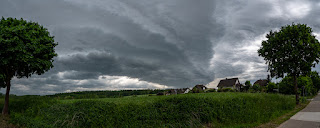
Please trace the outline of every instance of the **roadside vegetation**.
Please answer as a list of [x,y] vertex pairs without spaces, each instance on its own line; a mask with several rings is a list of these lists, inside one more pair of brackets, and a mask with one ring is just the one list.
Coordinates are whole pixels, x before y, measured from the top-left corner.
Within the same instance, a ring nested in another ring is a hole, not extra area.
[[[233,93],[207,93],[185,94],[165,96],[142,96],[138,97],[132,96],[117,98],[85,99],[81,99],[71,100],[73,99],[61,100],[46,96],[15,96],[11,98],[10,106],[11,110],[10,117],[10,122],[19,126],[30,127],[200,127],[204,126],[215,127],[253,127],[277,118],[282,115],[294,109],[295,105],[295,100],[293,96],[286,95],[259,93]],[[4,103],[1,101],[0,106]]]

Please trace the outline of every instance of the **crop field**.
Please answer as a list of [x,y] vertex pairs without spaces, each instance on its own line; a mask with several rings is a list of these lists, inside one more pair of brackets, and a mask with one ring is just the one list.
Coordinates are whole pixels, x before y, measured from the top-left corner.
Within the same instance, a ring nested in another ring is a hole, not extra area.
[[[278,117],[294,109],[295,105],[295,101],[294,96],[286,95],[259,93],[198,93],[196,94],[185,94],[165,96],[145,95],[139,96],[127,96],[119,98],[74,99],[60,99],[52,97],[42,96],[18,96],[11,98],[10,106],[11,110],[10,119],[11,123],[26,127],[204,127],[254,127]],[[3,100],[0,100],[0,109],[3,104]]]

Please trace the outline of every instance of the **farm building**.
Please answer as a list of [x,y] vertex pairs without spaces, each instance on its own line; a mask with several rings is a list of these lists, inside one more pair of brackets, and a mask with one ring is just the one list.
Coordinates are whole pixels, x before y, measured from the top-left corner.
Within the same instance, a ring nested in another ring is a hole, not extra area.
[[267,82],[269,81],[265,79],[263,80],[259,79],[261,80],[257,80],[254,84],[258,84],[258,85],[266,87],[269,82]]
[[217,87],[218,87],[218,89],[226,88],[230,88],[240,91],[241,85],[238,78],[229,78],[231,79],[225,78],[227,79],[220,80],[220,81]]

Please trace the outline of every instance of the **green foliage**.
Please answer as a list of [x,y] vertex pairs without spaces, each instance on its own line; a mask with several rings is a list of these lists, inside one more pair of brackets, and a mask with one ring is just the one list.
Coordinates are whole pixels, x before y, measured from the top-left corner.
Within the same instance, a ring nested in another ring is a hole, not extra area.
[[193,93],[204,93],[204,90],[196,88],[195,86],[191,91]]
[[[301,76],[297,78],[298,84],[299,91],[298,89],[298,91],[300,95],[304,95],[302,94],[303,88],[301,87],[304,87],[305,95],[314,95],[316,94],[318,90],[313,84],[313,82],[311,78],[307,76]],[[294,86],[292,82],[293,81],[292,77],[288,76],[284,77],[279,84],[279,92],[283,94],[295,94],[294,91]]]
[[293,81],[292,77],[288,76],[285,77],[280,81],[279,86],[279,92],[283,94],[288,94],[292,95],[290,94],[295,94],[294,91],[294,86],[292,81]]
[[206,90],[206,92],[217,92],[217,90],[215,89],[210,89]]
[[247,80],[245,83],[245,86],[243,87],[243,91],[248,91],[251,87],[252,86],[251,82]]
[[318,90],[320,89],[320,77],[318,73],[319,72],[313,71],[312,71],[309,76],[310,76],[311,79],[313,84],[317,91]]
[[3,73],[2,75],[0,71],[0,89],[3,88],[5,88],[6,87],[5,82],[5,75]]
[[235,92],[237,91],[231,88],[223,88],[222,87],[221,92]]
[[[97,99],[93,100],[68,100],[71,102],[58,102],[47,97],[39,97],[36,99],[29,97],[25,97],[26,103],[22,103],[22,98],[14,97],[11,103],[13,106],[13,114],[11,114],[11,122],[26,127],[201,127],[206,124],[210,123],[215,127],[253,127],[276,118],[289,111],[295,107],[294,97],[274,94],[228,93],[199,93],[195,94],[190,94],[155,97],[138,97],[116,98],[111,98],[104,100]],[[19,107],[20,103],[24,105]],[[52,102],[45,102],[52,100]]]
[[[10,81],[14,76],[18,78],[26,77],[30,77],[33,73],[40,75],[47,71],[53,67],[53,57],[57,56],[54,47],[58,45],[54,41],[53,36],[51,36],[47,29],[35,22],[27,21],[23,20],[22,18],[19,20],[15,18],[6,18],[2,17],[0,21],[0,87],[7,87],[10,91]],[[8,102],[10,101],[7,101],[3,109],[2,114],[9,114]]]
[[47,29],[35,22],[26,21],[21,18],[20,20],[13,18],[8,18],[6,19],[2,17],[0,21],[0,67],[0,74],[5,76],[7,79],[15,76],[19,78],[24,77],[29,77],[35,73],[39,75],[42,74],[52,68],[53,57],[57,56],[54,49],[57,44],[58,43],[54,43],[54,37],[50,35]]
[[275,83],[271,82],[269,82],[267,86],[267,92],[271,93],[275,91],[273,90],[278,88],[277,87]]
[[254,84],[252,87],[252,89],[256,92],[260,92],[261,90],[261,88],[259,84]]
[[299,89],[301,95],[303,95],[303,90],[305,93],[304,95],[313,95],[317,93],[317,91],[315,87],[313,85],[311,78],[306,76],[300,76],[298,79],[298,84],[300,88],[301,86],[300,91]]
[[250,87],[251,86],[252,86],[251,82],[247,80],[245,83],[245,85]]
[[259,56],[262,56],[268,65],[268,71],[270,71],[272,77],[276,76],[277,78],[281,77],[283,78],[285,74],[287,74],[293,77],[294,87],[295,92],[296,96],[296,104],[299,104],[299,98],[297,90],[298,90],[297,83],[297,78],[301,75],[305,75],[311,72],[311,67],[314,67],[316,63],[318,63],[320,59],[320,44],[319,42],[312,33],[312,29],[305,24],[294,24],[282,27],[279,31],[270,31],[270,33],[266,35],[267,40],[262,42],[262,47],[258,51]]
[[266,36],[267,40],[262,42],[262,47],[258,51],[260,57],[261,55],[265,59],[272,77],[276,76],[277,77],[284,77],[285,72],[286,73],[299,76],[301,74],[306,74],[311,71],[311,67],[315,66],[315,62],[319,63],[320,55],[320,44],[313,34],[311,28],[304,24],[294,24],[281,27],[280,31],[272,31]]

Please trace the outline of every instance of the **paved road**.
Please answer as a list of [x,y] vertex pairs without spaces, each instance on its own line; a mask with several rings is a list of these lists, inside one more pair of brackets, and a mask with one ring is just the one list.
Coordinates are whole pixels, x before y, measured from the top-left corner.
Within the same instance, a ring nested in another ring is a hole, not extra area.
[[320,128],[320,93],[318,93],[318,95],[310,102],[308,106],[299,112],[297,113],[288,120],[280,125],[278,128]]

